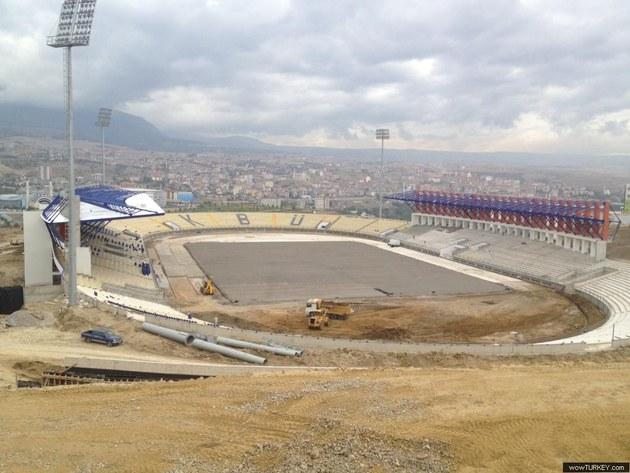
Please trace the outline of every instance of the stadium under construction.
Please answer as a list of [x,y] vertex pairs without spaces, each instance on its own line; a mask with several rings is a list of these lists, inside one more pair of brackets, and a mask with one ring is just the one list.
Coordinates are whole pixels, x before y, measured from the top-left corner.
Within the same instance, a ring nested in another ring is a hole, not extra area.
[[[575,202],[490,196],[475,196],[416,191],[386,197],[411,204],[414,212],[410,221],[314,213],[211,212],[166,214],[148,195],[111,187],[97,186],[77,190],[81,200],[81,246],[78,259],[79,289],[83,297],[114,304],[127,310],[175,323],[196,320],[176,309],[182,284],[198,289],[208,277],[217,283],[218,293],[209,299],[218,307],[270,305],[301,301],[314,296],[377,301],[394,297],[411,298],[451,297],[522,290],[530,283],[586,298],[607,314],[605,323],[587,330],[534,344],[521,343],[479,344],[472,351],[548,353],[552,350],[574,351],[609,348],[626,342],[630,334],[630,265],[605,259],[606,243],[612,223],[607,202]],[[27,297],[36,297],[42,288],[53,284],[52,260],[63,275],[67,220],[65,200],[57,196],[42,212],[27,212],[24,219],[26,285]],[[392,350],[423,350],[422,344],[403,343]],[[444,351],[471,351],[470,347],[445,346]],[[243,338],[260,339],[255,333],[244,332]],[[393,239],[401,244],[394,246],[386,244]],[[197,321],[207,329],[210,322]]]

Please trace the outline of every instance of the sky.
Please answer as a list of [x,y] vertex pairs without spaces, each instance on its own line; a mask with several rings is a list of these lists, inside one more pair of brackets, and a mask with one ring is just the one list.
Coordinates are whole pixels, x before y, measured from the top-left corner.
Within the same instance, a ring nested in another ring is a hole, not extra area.
[[[144,117],[170,135],[192,138],[238,135],[254,137],[277,144],[359,147],[375,147],[374,129],[391,128],[389,147],[466,151],[511,151],[613,154],[630,152],[630,1],[493,0],[462,1],[282,0],[98,0],[90,47],[73,49],[75,105],[80,108],[107,106]],[[46,46],[46,36],[54,32],[62,0],[0,0],[0,102],[63,107],[62,52]]]

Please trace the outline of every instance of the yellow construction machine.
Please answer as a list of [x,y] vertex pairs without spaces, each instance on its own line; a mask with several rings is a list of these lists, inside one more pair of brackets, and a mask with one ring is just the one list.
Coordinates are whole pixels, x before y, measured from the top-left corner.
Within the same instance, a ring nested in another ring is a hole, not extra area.
[[316,299],[309,299],[306,303],[305,314],[308,318],[313,311],[325,311],[330,319],[339,320],[346,320],[354,311],[350,304],[328,300]]
[[200,291],[202,295],[214,295],[215,293],[215,287],[213,283],[212,279],[209,278],[204,280],[201,287]]
[[346,320],[354,311],[349,304],[319,299],[309,299],[306,304],[305,314],[308,319],[308,327],[312,329],[320,329],[324,326],[327,326],[329,319],[342,320]]
[[308,319],[308,327],[311,329],[316,329],[321,330],[322,326],[328,326],[329,319],[326,310],[316,310],[309,313]]

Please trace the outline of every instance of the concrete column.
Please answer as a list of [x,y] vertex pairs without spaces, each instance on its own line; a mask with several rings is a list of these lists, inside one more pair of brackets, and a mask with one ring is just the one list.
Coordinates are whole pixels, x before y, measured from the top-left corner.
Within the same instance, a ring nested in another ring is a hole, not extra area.
[[53,284],[52,263],[53,254],[52,241],[45,224],[41,218],[40,211],[23,211],[23,218],[24,263],[25,287],[36,286],[49,286]]
[[571,237],[564,236],[564,243],[563,247],[566,249],[571,249],[571,243],[572,245],[571,239],[572,241]]
[[606,256],[607,242],[599,240],[598,240],[594,242],[595,251],[595,255],[594,255],[597,261],[601,261],[601,260],[605,259]]

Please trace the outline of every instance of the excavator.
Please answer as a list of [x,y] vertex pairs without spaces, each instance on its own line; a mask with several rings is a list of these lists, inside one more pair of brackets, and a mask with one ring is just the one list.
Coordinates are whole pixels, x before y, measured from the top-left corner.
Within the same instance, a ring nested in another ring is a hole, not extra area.
[[212,279],[209,278],[204,280],[201,287],[200,291],[202,295],[214,295],[215,293],[215,287],[213,283]]

